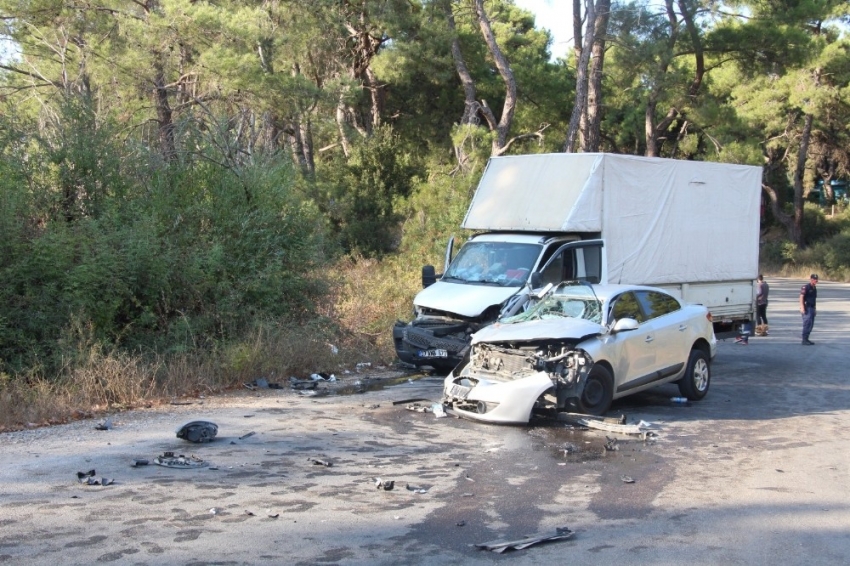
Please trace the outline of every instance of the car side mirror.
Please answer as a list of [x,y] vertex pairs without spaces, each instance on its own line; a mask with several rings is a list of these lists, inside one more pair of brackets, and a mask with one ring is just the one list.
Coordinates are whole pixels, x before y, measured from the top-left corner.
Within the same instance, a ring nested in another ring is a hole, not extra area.
[[424,289],[431,285],[435,283],[437,279],[436,276],[435,269],[433,265],[425,265],[422,269],[422,284]]
[[639,325],[638,321],[632,318],[621,318],[615,322],[611,332],[615,333],[625,331],[629,331],[638,329]]
[[532,289],[536,289],[542,287],[542,278],[540,272],[536,271],[530,274],[529,281]]

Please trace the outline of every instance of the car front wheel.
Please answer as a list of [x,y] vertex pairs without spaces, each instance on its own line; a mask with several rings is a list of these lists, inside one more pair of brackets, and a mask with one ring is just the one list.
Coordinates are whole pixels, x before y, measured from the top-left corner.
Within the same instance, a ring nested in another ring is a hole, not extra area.
[[690,400],[700,400],[705,397],[708,391],[710,383],[710,367],[708,355],[703,351],[699,349],[693,349],[690,354],[685,374],[678,382],[679,392]]
[[591,370],[586,380],[584,388],[577,404],[579,412],[591,415],[603,415],[609,408],[613,398],[613,378],[610,372],[603,366],[599,365],[595,365]]

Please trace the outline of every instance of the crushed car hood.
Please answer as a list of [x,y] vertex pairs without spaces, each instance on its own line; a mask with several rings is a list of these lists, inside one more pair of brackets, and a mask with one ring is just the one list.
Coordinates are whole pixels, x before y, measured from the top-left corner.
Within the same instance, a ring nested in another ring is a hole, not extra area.
[[497,322],[478,331],[472,337],[472,344],[484,342],[491,343],[496,342],[527,341],[541,339],[567,339],[582,340],[590,336],[601,334],[606,330],[602,325],[582,319],[558,318],[556,319],[537,320],[505,324]]
[[462,284],[438,281],[418,293],[414,300],[414,306],[434,309],[466,317],[475,317],[481,315],[489,306],[501,304],[517,292],[520,286],[505,287],[492,285]]

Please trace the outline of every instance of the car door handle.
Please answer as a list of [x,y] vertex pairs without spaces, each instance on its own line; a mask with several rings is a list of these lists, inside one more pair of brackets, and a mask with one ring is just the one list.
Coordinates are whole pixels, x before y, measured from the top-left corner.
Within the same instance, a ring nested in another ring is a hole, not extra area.
[[678,330],[681,331],[685,331],[688,327],[688,325],[683,324],[679,326]]
[[654,342],[654,337],[650,335],[645,338],[645,343],[651,343],[653,340]]

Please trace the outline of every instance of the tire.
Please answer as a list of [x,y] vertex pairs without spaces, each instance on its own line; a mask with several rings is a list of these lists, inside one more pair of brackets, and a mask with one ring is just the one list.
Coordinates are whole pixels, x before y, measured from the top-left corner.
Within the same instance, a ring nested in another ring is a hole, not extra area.
[[695,401],[703,399],[709,390],[710,382],[710,365],[708,356],[703,350],[697,349],[693,349],[690,354],[685,375],[677,382],[681,395],[686,397],[690,400]]
[[614,381],[610,372],[606,367],[599,365],[595,365],[591,370],[588,376],[581,394],[578,400],[577,405],[578,411],[586,414],[599,416],[605,413],[610,407],[613,397],[613,389]]

